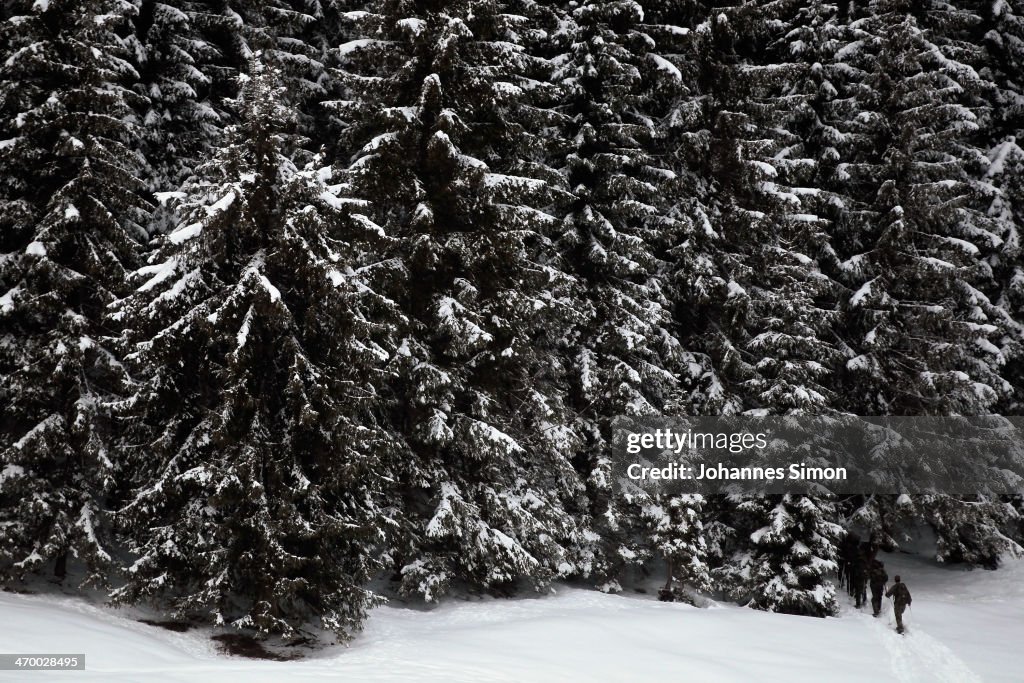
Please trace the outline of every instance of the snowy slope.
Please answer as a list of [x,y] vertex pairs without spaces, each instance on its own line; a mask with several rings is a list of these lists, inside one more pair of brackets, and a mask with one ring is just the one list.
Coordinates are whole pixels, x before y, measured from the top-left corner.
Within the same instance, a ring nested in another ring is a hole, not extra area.
[[626,681],[671,679],[706,682],[773,681],[973,682],[1022,680],[1019,645],[1024,639],[1024,562],[1014,561],[996,573],[942,568],[915,556],[884,556],[890,574],[901,573],[915,595],[907,635],[901,637],[892,632],[889,612],[879,620],[846,606],[840,618],[823,620],[770,614],[719,604],[706,609],[660,603],[647,596],[614,596],[563,587],[550,597],[509,601],[451,602],[429,611],[386,606],[373,613],[362,636],[350,648],[332,647],[298,663],[251,661],[218,655],[206,632],[173,633],[138,623],[119,613],[67,597],[0,594],[0,652],[85,652],[88,672],[0,675],[0,680],[95,681],[306,681],[336,679],[354,681]]

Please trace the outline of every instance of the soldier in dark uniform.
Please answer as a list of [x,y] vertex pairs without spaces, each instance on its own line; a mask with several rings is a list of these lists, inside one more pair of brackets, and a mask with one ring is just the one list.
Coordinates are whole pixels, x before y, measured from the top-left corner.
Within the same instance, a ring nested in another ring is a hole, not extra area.
[[866,573],[862,557],[858,555],[854,560],[850,568],[850,583],[849,588],[851,596],[855,599],[855,608],[860,608],[864,604]]
[[873,611],[873,616],[878,617],[880,614],[885,585],[888,580],[888,576],[884,569],[884,563],[879,560],[873,560],[868,576],[871,593],[871,603]]
[[893,599],[894,611],[898,633],[904,633],[904,628],[902,618],[903,613],[906,608],[911,605],[912,599],[909,590],[904,583],[901,582],[901,577],[898,575],[894,577],[894,585],[888,589],[885,595]]
[[853,595],[852,590],[851,577],[860,541],[859,536],[853,532],[848,532],[842,541],[839,550],[839,582],[840,586],[846,586],[851,596]]
[[856,551],[851,572],[851,594],[855,600],[855,606],[859,608],[867,604],[867,593],[868,575],[873,559],[872,546],[867,542],[862,542]]

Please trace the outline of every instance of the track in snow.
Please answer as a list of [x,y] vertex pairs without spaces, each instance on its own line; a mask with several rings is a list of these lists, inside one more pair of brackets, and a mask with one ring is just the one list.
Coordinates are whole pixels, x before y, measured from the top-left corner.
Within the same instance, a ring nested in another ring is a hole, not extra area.
[[912,622],[912,614],[904,613],[905,633],[901,635],[896,632],[891,602],[886,601],[883,605],[882,615],[878,619],[849,605],[855,619],[862,621],[872,631],[887,653],[893,675],[899,683],[982,683],[982,679],[959,657],[941,642],[923,631]]

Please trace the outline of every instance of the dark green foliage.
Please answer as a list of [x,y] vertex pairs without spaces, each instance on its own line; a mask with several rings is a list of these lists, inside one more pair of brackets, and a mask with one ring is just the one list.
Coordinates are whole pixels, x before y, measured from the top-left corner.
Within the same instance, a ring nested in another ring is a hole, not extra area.
[[137,261],[149,207],[140,197],[138,130],[132,119],[132,106],[140,103],[128,88],[136,75],[119,34],[134,11],[128,2],[92,0],[88,2],[6,3],[11,9],[0,29],[0,195],[0,432],[0,571],[7,579],[46,570],[53,561],[58,578],[62,578],[70,555],[86,565],[86,580],[104,582],[107,576],[109,534],[103,521],[104,494],[114,488],[120,475],[118,454],[112,452],[106,402],[125,380],[121,364],[110,348],[109,329],[103,322],[104,307],[127,287],[127,276]]
[[856,153],[849,168],[867,219],[856,236],[857,248],[842,264],[850,283],[848,340],[856,355],[847,365],[858,379],[846,398],[848,408],[868,414],[982,414],[1013,390],[998,373],[1003,358],[996,343],[1005,329],[1004,316],[985,294],[991,273],[982,257],[999,245],[998,225],[980,208],[985,189],[978,180],[983,156],[970,137],[977,128],[977,115],[969,96],[984,87],[968,60],[976,55],[954,40],[937,42],[937,34],[968,20],[950,8],[928,13],[920,20],[897,3],[879,3],[860,41],[861,78],[855,95],[861,114],[850,123],[851,134],[864,138],[866,148]]
[[345,186],[327,186],[331,168],[297,167],[288,159],[296,141],[283,132],[289,122],[272,75],[255,63],[256,75],[246,76],[237,108],[241,123],[228,129],[226,145],[184,189],[181,225],[163,239],[149,266],[138,271],[138,292],[118,304],[113,318],[126,322],[127,357],[142,382],[122,407],[124,424],[131,441],[122,454],[134,491],[115,515],[136,558],[126,572],[127,583],[112,594],[117,603],[149,598],[167,600],[177,614],[212,614],[217,622],[293,637],[309,617],[344,638],[358,628],[365,611],[376,599],[362,585],[378,569],[373,549],[385,542],[389,501],[380,487],[397,444],[377,423],[372,407],[386,364],[394,352],[395,306],[374,290],[375,269],[362,269],[367,247],[383,240],[379,229],[344,196]]
[[673,596],[689,600],[691,591],[708,591],[712,586],[712,579],[707,565],[708,549],[701,517],[704,505],[703,497],[698,495],[666,496],[664,506],[652,504],[644,508],[643,515],[650,522],[649,536],[658,555],[665,559],[667,578],[664,590]]
[[750,544],[740,542],[735,556],[726,571],[719,572],[725,586],[737,597],[749,599],[750,607],[769,611],[821,617],[837,614],[838,608],[833,585],[825,578],[836,570],[837,544],[842,534],[842,528],[834,522],[834,510],[830,501],[824,498],[799,495],[749,497],[736,505],[737,527],[749,536]]
[[374,207],[378,221],[396,242],[387,255],[403,266],[409,285],[395,295],[409,322],[396,364],[394,424],[410,448],[399,490],[407,509],[409,527],[394,557],[403,590],[436,600],[455,581],[473,588],[507,591],[522,579],[541,586],[555,576],[588,571],[579,550],[584,522],[569,514],[584,492],[569,459],[579,441],[568,419],[559,379],[564,372],[555,350],[566,325],[574,318],[571,279],[559,270],[548,234],[558,220],[544,209],[555,194],[556,173],[544,167],[535,133],[546,117],[534,105],[531,91],[546,77],[543,63],[527,54],[519,42],[524,18],[497,3],[449,3],[441,10],[405,2],[381,2],[358,20],[367,39],[342,46],[345,79],[354,99],[333,103],[341,115],[360,121],[350,133],[359,148],[349,169],[355,187]]
[[[563,351],[571,361],[571,401],[586,439],[583,447],[592,511],[604,540],[598,551],[600,570],[611,577],[621,573],[623,565],[638,564],[651,553],[637,542],[635,522],[641,510],[663,509],[641,496],[635,500],[615,501],[606,471],[610,456],[611,418],[619,414],[636,415],[663,414],[696,364],[671,327],[671,306],[663,282],[669,267],[665,259],[682,228],[662,190],[673,182],[677,174],[653,153],[659,131],[655,118],[664,112],[667,95],[682,86],[677,68],[656,52],[640,4],[631,0],[581,3],[562,18],[560,36],[567,52],[554,58],[554,83],[560,87],[559,136],[550,143],[550,152],[569,194],[561,205],[565,221],[554,238],[567,270],[578,284],[579,315]],[[656,524],[668,524],[668,520],[651,520]]]
[[[139,118],[142,130],[141,151],[149,166],[147,182],[153,193],[176,191],[203,159],[208,158],[219,140],[227,115],[221,108],[223,55],[212,42],[208,24],[204,23],[203,3],[186,0],[170,0],[166,2],[143,1],[133,22],[135,33],[130,42],[134,44],[136,66],[139,76],[133,90],[143,97]],[[173,226],[156,224],[159,231]]]

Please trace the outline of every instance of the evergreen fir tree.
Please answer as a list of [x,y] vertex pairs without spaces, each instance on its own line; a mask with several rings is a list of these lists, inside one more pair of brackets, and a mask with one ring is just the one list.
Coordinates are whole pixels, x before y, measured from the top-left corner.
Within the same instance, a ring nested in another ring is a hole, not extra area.
[[110,533],[104,521],[105,497],[122,477],[111,451],[107,405],[125,381],[121,365],[110,349],[109,329],[102,321],[105,306],[123,291],[126,270],[135,266],[148,207],[140,197],[138,131],[131,108],[140,103],[127,87],[137,75],[127,60],[126,42],[120,37],[135,9],[132,4],[115,0],[59,1],[5,3],[5,20],[0,27],[0,252],[0,476],[0,572],[5,582],[52,568],[58,579],[63,579],[71,558],[85,565],[85,580],[103,584],[112,553]]
[[1024,249],[1019,222],[1024,200],[1024,148],[1019,144],[1016,136],[1009,136],[998,144],[989,154],[990,164],[984,177],[999,190],[987,212],[1000,226],[1001,245],[990,256],[990,264],[997,287],[993,301],[1002,313],[1003,335],[997,344],[1003,360],[1002,376],[1013,389],[998,405],[1000,414],[1019,415],[1024,405],[1024,374],[1021,370],[1024,350]]
[[[846,329],[857,355],[848,362],[852,382],[846,405],[863,414],[930,415],[987,413],[1011,396],[1012,387],[1001,375],[1013,323],[986,293],[996,291],[990,257],[999,250],[1002,239],[1000,222],[984,209],[992,199],[991,189],[978,180],[986,165],[984,151],[975,146],[979,110],[976,105],[987,87],[976,70],[979,53],[963,36],[979,19],[968,11],[940,3],[872,2],[855,58],[864,76],[857,85],[858,115],[849,123],[851,132],[867,141],[851,165],[851,180],[865,208],[855,239],[860,248],[842,263],[854,293],[849,299]],[[962,553],[961,520],[975,518],[979,508],[971,500],[947,496],[928,496],[905,501],[939,534],[938,555],[944,558],[982,558],[984,553]],[[999,540],[975,538],[968,543],[989,547]],[[998,525],[978,523],[972,529],[992,531]]]
[[[678,249],[677,305],[695,325],[694,342],[711,360],[713,383],[704,390],[697,409],[718,412],[754,411],[759,414],[814,413],[831,410],[836,398],[829,387],[842,350],[834,343],[838,284],[824,273],[819,262],[831,260],[826,229],[839,201],[818,187],[835,171],[836,155],[818,154],[812,132],[823,142],[828,134],[821,117],[835,114],[821,99],[829,93],[826,83],[813,90],[801,85],[809,71],[798,62],[810,50],[826,51],[833,46],[808,45],[781,30],[787,26],[774,15],[787,7],[777,3],[757,10],[746,4],[709,12],[680,40],[680,48],[697,59],[678,60],[691,90],[674,112],[669,131],[680,143],[681,177],[691,186],[690,229]],[[770,505],[761,497],[728,496],[715,499],[707,531],[716,578],[736,595],[754,595],[753,605],[765,609],[822,615],[835,612],[834,590],[825,577],[835,552],[832,505],[826,500],[805,496]],[[804,11],[816,22],[828,21],[828,9],[815,5]],[[789,40],[799,54],[774,55],[773,49]],[[683,15],[702,9],[686,6]]]
[[788,409],[817,410],[829,403],[829,392],[821,381],[838,354],[829,338],[835,289],[816,264],[820,252],[827,252],[822,219],[804,208],[802,196],[817,194],[817,188],[796,185],[806,179],[799,169],[816,164],[797,144],[800,136],[788,130],[795,106],[805,104],[806,97],[789,93],[801,69],[790,63],[763,63],[758,59],[781,38],[779,25],[768,11],[759,12],[747,4],[715,10],[696,2],[663,14],[666,22],[689,20],[690,26],[676,26],[677,53],[671,55],[687,91],[666,120],[667,136],[679,166],[680,194],[689,198],[676,209],[686,219],[681,242],[672,251],[675,261],[674,294],[678,325],[690,334],[684,342],[706,355],[710,366],[690,411],[728,414],[754,409],[765,410],[786,402]]
[[288,157],[299,146],[274,73],[253,62],[254,76],[244,78],[238,106],[240,123],[228,129],[226,145],[186,187],[181,225],[163,240],[150,265],[137,272],[144,279],[135,294],[119,303],[115,316],[127,326],[128,357],[142,382],[124,408],[123,419],[134,444],[123,455],[134,489],[117,514],[136,559],[125,570],[125,584],[112,594],[117,604],[148,600],[169,604],[178,615],[211,614],[217,623],[295,638],[311,617],[343,639],[358,629],[367,608],[377,600],[363,585],[377,570],[377,548],[386,546],[387,519],[395,516],[385,483],[398,444],[378,423],[374,410],[386,363],[393,358],[398,315],[393,304],[374,289],[385,271],[363,261],[369,247],[387,238],[345,195],[345,187],[325,185],[331,169],[297,168]]
[[623,515],[641,516],[642,509],[650,509],[639,492],[634,505],[613,500],[607,475],[612,419],[615,415],[649,415],[663,413],[667,404],[678,396],[680,380],[696,365],[671,328],[671,311],[663,282],[667,249],[674,244],[679,223],[667,209],[666,193],[676,174],[653,154],[658,119],[665,114],[666,94],[681,85],[678,69],[654,50],[655,42],[646,32],[644,9],[635,1],[580,2],[561,22],[566,53],[555,57],[555,82],[562,88],[560,143],[551,147],[571,194],[564,227],[556,242],[570,272],[578,280],[585,319],[576,327],[568,353],[574,360],[574,407],[582,419],[593,515],[602,529],[606,572],[619,574],[619,566],[639,561],[648,555],[633,540],[643,521],[623,519]]
[[837,407],[839,395],[845,390],[843,367],[851,352],[841,336],[840,302],[844,293],[838,249],[842,250],[849,235],[858,231],[861,213],[855,197],[849,192],[847,167],[862,141],[848,130],[847,123],[857,113],[851,83],[858,71],[848,60],[858,35],[850,23],[852,6],[818,1],[807,3],[783,3],[779,11],[788,31],[765,53],[772,64],[789,64],[776,95],[782,98],[783,134],[780,138],[781,148],[774,161],[781,186],[791,195],[785,203],[798,209],[785,216],[775,231],[780,243],[770,247],[759,269],[767,279],[793,292],[795,296],[772,297],[776,311],[780,299],[793,302],[792,310],[782,306],[781,315],[769,317],[768,327],[784,326],[803,333],[772,335],[772,345],[784,348],[764,349],[769,360],[790,355],[785,348],[797,343],[804,358],[783,364],[789,375],[809,375],[798,401],[793,383],[788,389],[776,386],[791,407],[814,412]]
[[830,502],[822,498],[788,494],[781,496],[748,497],[736,507],[750,533],[751,548],[740,550],[733,563],[731,592],[735,595],[749,597],[751,607],[769,611],[822,617],[836,614],[838,610],[834,586],[824,578],[836,569],[837,543],[843,530],[834,522],[834,509]]
[[984,292],[991,272],[981,257],[1000,241],[992,221],[979,207],[978,198],[982,193],[975,171],[984,154],[971,144],[977,117],[970,105],[969,93],[981,87],[975,69],[957,59],[957,49],[934,42],[933,38],[963,19],[949,6],[926,8],[898,1],[873,3],[861,56],[866,76],[857,102],[862,111],[851,123],[854,130],[872,140],[871,147],[850,167],[868,210],[857,237],[862,249],[844,261],[854,294],[848,300],[850,344],[858,355],[847,363],[860,390],[847,396],[848,406],[862,414],[984,414],[1011,390],[998,369],[1004,358],[996,344],[1003,329],[1003,317]]
[[531,98],[531,89],[543,87],[545,65],[525,52],[522,35],[533,5],[489,2],[422,3],[388,0],[355,17],[361,37],[338,48],[346,58],[345,77],[354,97],[332,105],[339,114],[360,122],[349,134],[360,148],[351,167],[355,185],[376,209],[379,223],[397,240],[390,257],[402,262],[411,286],[395,295],[410,321],[401,347],[393,418],[410,451],[400,489],[410,520],[403,543],[394,553],[402,590],[435,600],[456,582],[503,593],[522,580],[541,586],[555,576],[587,572],[587,556],[576,552],[586,525],[569,512],[582,508],[582,487],[569,459],[579,444],[564,407],[561,362],[555,351],[573,310],[570,279],[560,272],[547,233],[558,220],[545,210],[559,176],[544,166],[536,131],[547,117]]
[[937,536],[936,559],[942,562],[976,565],[991,569],[997,568],[1002,557],[1012,556],[1019,557],[1024,553],[1024,545],[1007,534],[1008,526],[1018,517],[1013,509],[997,497],[983,496],[958,497],[942,495],[922,496],[918,503],[923,514],[923,521],[931,526]]
[[805,197],[818,195],[817,178],[810,172],[819,162],[801,143],[807,140],[798,130],[810,97],[795,90],[806,72],[798,62],[771,59],[771,47],[782,39],[773,5],[752,13],[745,5],[716,20],[720,32],[735,39],[722,68],[728,74],[718,96],[717,131],[734,148],[732,164],[741,184],[734,187],[736,204],[723,215],[720,224],[726,271],[731,282],[725,294],[731,315],[721,329],[732,338],[728,345],[739,352],[734,372],[746,408],[770,413],[819,412],[830,408],[835,400],[827,385],[840,353],[834,343],[836,284],[823,273],[818,260],[828,257],[827,219],[812,212],[816,205],[805,206]]
[[[133,89],[144,98],[145,110],[139,114],[143,133],[140,149],[149,166],[147,188],[154,193],[175,192],[195,170],[202,159],[209,159],[226,123],[226,113],[222,111],[215,81],[220,54],[203,29],[201,20],[203,4],[186,0],[169,0],[165,2],[147,1],[141,3],[134,34],[136,66],[140,76]],[[174,217],[160,214],[151,229],[160,233],[173,225]]]
[[663,599],[680,597],[691,601],[688,591],[707,591],[711,589],[711,576],[707,562],[708,551],[701,518],[704,502],[702,495],[691,495],[668,496],[664,505],[650,505],[644,509],[644,515],[652,525],[651,537],[656,551],[666,562],[666,583],[659,597]]
[[699,378],[680,407],[683,412],[701,414],[735,414],[745,409],[739,386],[744,365],[730,330],[746,300],[741,286],[731,277],[737,258],[726,250],[726,225],[736,213],[734,185],[746,184],[735,125],[742,117],[732,117],[726,109],[743,96],[735,90],[735,38],[725,13],[713,17],[708,3],[694,2],[659,8],[655,21],[665,27],[658,35],[666,57],[681,74],[683,92],[661,124],[662,138],[659,145],[673,161],[677,178],[672,195],[679,201],[670,211],[683,223],[682,233],[670,252],[672,267],[669,278],[674,321],[684,335],[683,344],[694,353]]
[[985,66],[978,71],[993,85],[988,92],[988,116],[979,131],[983,143],[990,149],[984,179],[992,184],[996,191],[987,213],[999,226],[1001,245],[989,255],[998,289],[992,299],[1006,314],[1010,321],[1006,337],[999,346],[1006,359],[1004,376],[1014,388],[1014,394],[1000,406],[1004,414],[1017,415],[1021,413],[1024,379],[1019,361],[1024,350],[1024,330],[1021,322],[1024,317],[1024,249],[1022,245],[1020,222],[1024,212],[1024,151],[1020,134],[1024,127],[1024,83],[1021,78],[1024,68],[1024,6],[1013,0],[990,3],[990,11],[982,14],[983,45],[985,49]]
[[[305,135],[336,133],[323,125],[326,112],[320,104],[335,95],[337,84],[330,77],[328,66],[329,51],[339,38],[339,12],[343,3],[336,0],[228,0],[207,9],[201,19],[217,39],[231,77],[243,70],[250,59],[258,53],[261,59],[278,70],[282,84],[286,89],[301,132]],[[325,141],[317,140],[313,143],[318,149]]]
[[898,548],[901,541],[908,540],[905,532],[913,523],[918,514],[916,505],[910,496],[874,494],[852,496],[840,501],[840,509],[844,511],[843,515],[849,526],[865,530],[866,540],[871,539],[881,547],[888,548]]

